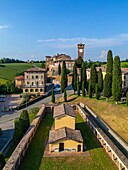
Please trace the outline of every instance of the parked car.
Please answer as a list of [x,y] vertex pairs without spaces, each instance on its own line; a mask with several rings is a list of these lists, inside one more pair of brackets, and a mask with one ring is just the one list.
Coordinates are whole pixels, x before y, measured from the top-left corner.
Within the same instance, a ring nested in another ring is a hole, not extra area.
[[55,84],[54,87],[54,91],[61,91],[61,89],[60,84]]

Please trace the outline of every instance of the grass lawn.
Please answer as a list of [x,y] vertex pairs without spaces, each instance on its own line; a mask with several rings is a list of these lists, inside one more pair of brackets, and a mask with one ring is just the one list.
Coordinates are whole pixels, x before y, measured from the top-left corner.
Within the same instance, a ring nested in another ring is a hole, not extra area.
[[44,144],[48,136],[48,133],[53,122],[52,115],[48,114],[47,114],[39,127],[39,128],[29,148],[23,161],[21,165],[20,170],[85,170],[85,166],[87,170],[91,170],[95,169],[100,170],[115,170],[117,169],[113,162],[111,161],[109,157],[105,152],[105,151],[101,146],[85,123],[78,113],[77,115],[76,122],[76,129],[80,129],[82,133],[84,139],[89,153],[90,153],[88,157],[81,156],[71,157],[48,157],[50,158],[43,157],[44,148]]
[[[17,145],[15,145],[13,144],[5,156],[6,162],[12,154],[15,149]],[[35,117],[37,113],[31,113],[30,115],[29,113],[29,117],[30,123],[31,123]]]
[[[33,65],[33,63],[10,63],[8,64],[0,64],[0,83],[4,83],[8,80],[14,80],[14,76],[15,77],[17,73],[20,73],[26,70],[27,69],[32,67]],[[38,63],[35,65],[40,66],[41,66],[41,63]]]
[[[79,102],[83,102],[84,103],[88,106],[99,116],[117,133],[118,134],[128,143],[128,111],[128,107],[124,106],[119,104],[120,105],[111,104],[114,102],[107,102],[103,99],[97,100],[94,98],[91,99],[87,97],[77,97],[77,95],[71,95],[73,96],[69,96],[68,99],[69,103]],[[61,98],[56,101],[58,102],[62,102],[63,100],[63,98]]]

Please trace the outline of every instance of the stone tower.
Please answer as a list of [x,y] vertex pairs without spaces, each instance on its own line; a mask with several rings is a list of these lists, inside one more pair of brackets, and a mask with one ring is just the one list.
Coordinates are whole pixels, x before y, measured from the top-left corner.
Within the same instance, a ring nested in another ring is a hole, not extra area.
[[78,57],[82,57],[83,61],[84,59],[84,50],[85,44],[79,43],[81,44],[77,44],[78,50]]

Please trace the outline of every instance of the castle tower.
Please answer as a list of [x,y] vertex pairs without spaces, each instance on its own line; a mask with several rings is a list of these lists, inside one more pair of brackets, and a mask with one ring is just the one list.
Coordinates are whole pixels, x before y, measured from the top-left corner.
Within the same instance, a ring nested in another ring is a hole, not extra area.
[[79,43],[81,44],[77,44],[78,50],[78,57],[82,57],[83,61],[84,59],[84,50],[85,44]]

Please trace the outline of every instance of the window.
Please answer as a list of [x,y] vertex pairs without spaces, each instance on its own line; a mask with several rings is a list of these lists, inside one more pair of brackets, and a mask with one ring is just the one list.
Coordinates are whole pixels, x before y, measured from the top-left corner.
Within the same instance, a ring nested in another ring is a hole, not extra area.
[[34,76],[32,76],[32,79],[34,79]]
[[38,92],[38,89],[35,89],[35,92]]
[[34,82],[32,82],[32,87],[34,84]]
[[124,76],[124,79],[126,79],[126,76]]
[[26,83],[29,84],[29,82]]
[[28,75],[26,76],[27,78],[28,80]]
[[40,89],[40,92],[44,91],[42,90],[44,89]]
[[25,89],[25,92],[28,92],[28,89]]
[[36,79],[38,79],[38,75],[36,75]]
[[30,89],[30,92],[33,92],[33,89]]

